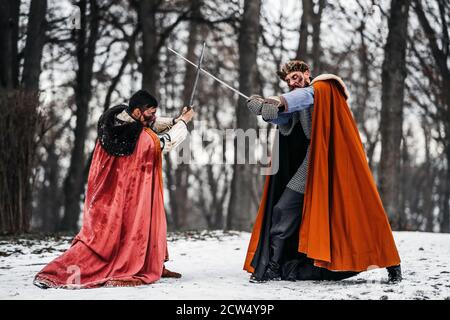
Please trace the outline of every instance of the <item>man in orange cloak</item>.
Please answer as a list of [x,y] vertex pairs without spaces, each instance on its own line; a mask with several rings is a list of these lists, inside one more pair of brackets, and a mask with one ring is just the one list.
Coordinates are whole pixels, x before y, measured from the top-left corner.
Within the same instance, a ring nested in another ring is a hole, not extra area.
[[282,80],[286,81],[291,91],[279,97],[263,98],[259,96],[251,96],[248,102],[249,109],[257,115],[261,115],[265,121],[277,124],[280,132],[279,153],[279,170],[274,176],[267,176],[262,198],[247,253],[244,269],[252,274],[250,282],[263,282],[271,280],[339,280],[353,276],[360,272],[374,268],[387,267],[390,282],[397,282],[401,280],[400,260],[390,226],[369,167],[357,127],[347,103],[349,94],[343,81],[335,75],[320,75],[311,81],[309,68],[303,61],[289,61],[278,73]]
[[175,147],[184,140],[188,133],[186,123],[193,118],[193,111],[185,109],[182,115],[176,119],[155,117],[158,103],[154,96],[141,89],[131,97],[128,105],[121,105],[110,108],[101,117],[98,124],[98,137],[94,152],[89,174],[83,214],[83,225],[67,251],[44,267],[35,277],[34,284],[42,288],[93,288],[103,286],[133,286],[152,283],[163,277],[181,277],[181,275],[164,268],[164,263],[168,258],[166,235],[166,221],[163,197],[162,162],[162,153]]

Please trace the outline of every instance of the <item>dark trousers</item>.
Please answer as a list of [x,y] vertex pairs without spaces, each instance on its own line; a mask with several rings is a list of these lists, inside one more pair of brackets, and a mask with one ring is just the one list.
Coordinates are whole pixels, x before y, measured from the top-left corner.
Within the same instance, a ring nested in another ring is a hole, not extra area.
[[[280,272],[283,279],[290,280],[340,280],[348,278],[358,274],[358,272],[335,272],[314,266],[313,260],[305,257],[301,259],[297,258],[289,261],[282,261],[284,251],[287,239],[291,237],[296,232],[298,232],[301,223],[304,195],[287,188],[286,188],[276,205],[274,206],[272,216],[272,224],[270,230],[270,253],[269,266],[273,269],[281,268]],[[283,268],[281,265],[283,262]]]
[[298,229],[301,223],[303,202],[304,194],[296,192],[288,188],[286,188],[276,205],[274,206],[272,214],[272,221],[270,231],[270,260],[269,264],[276,267],[280,265],[285,245],[286,239],[293,235]]

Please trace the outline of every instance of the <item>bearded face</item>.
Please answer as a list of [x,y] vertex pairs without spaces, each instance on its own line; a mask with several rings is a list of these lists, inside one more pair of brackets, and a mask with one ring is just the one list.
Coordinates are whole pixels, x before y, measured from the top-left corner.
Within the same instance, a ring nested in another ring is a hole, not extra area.
[[290,73],[285,77],[285,82],[286,82],[290,90],[290,91],[294,90],[298,88],[302,88],[309,85],[309,75],[310,77],[309,71],[303,72],[303,73],[299,71],[295,71]]
[[138,108],[133,111],[133,117],[140,122],[141,122],[142,125],[146,127],[150,125],[151,123],[155,121],[157,108],[155,107],[149,107],[141,111],[139,108]]

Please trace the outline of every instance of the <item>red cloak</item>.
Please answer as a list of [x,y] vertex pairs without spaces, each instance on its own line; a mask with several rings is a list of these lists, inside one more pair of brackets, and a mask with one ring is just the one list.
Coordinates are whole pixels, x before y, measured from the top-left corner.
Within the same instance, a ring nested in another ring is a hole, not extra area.
[[[372,268],[393,266],[401,264],[390,226],[369,167],[357,127],[346,101],[347,92],[342,82],[334,80],[322,80],[314,83],[314,106],[309,164],[303,211],[299,237],[298,250],[314,260],[314,265],[333,271],[364,271]],[[251,264],[258,246],[265,210],[270,176],[268,176],[248,249],[244,269],[250,272],[255,272]]]
[[133,153],[128,156],[116,157],[108,154],[97,141],[89,174],[86,197],[84,207],[82,228],[66,252],[51,262],[37,274],[36,281],[51,287],[62,287],[89,288],[118,283],[122,285],[147,284],[157,281],[161,276],[164,262],[167,257],[166,228],[166,221],[163,198],[162,171],[162,159],[159,139],[151,130],[146,129],[141,132]]

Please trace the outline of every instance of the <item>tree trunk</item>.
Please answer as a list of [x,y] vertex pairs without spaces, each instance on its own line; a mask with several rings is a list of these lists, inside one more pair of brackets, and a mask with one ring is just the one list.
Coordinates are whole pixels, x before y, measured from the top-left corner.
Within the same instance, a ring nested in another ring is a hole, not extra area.
[[24,65],[22,77],[22,84],[26,90],[37,91],[39,90],[39,78],[41,71],[41,61],[43,49],[46,38],[45,34],[46,28],[46,21],[45,17],[47,9],[47,0],[32,0],[30,5],[29,20],[27,30],[27,40],[24,53]]
[[447,164],[446,176],[444,188],[443,200],[444,204],[442,210],[442,217],[440,225],[440,232],[446,233],[450,233],[450,143],[449,145],[448,143],[446,152]]
[[309,57],[308,46],[309,31],[308,29],[311,22],[312,0],[302,0],[302,13],[300,26],[299,33],[299,43],[296,55],[296,59],[303,60],[307,61]]
[[[239,38],[239,65],[240,69],[239,80],[239,90],[247,95],[260,92],[260,88],[255,88],[258,76],[257,59],[258,41],[261,33],[260,24],[260,18],[261,0],[244,0],[244,11],[241,23]],[[252,190],[255,186],[252,185],[254,171],[251,165],[235,164],[231,184],[231,192],[227,218],[227,229],[250,230],[253,221],[257,210],[252,199],[253,194]],[[257,124],[256,117],[250,113],[246,107],[246,100],[239,96],[238,106],[236,110],[236,127],[245,131],[250,128],[257,129]],[[245,154],[248,155],[249,144],[245,143]],[[235,147],[235,160],[237,152]]]
[[[19,85],[19,67],[20,57],[18,53],[20,1],[0,1],[0,65],[0,132],[11,133],[3,135],[0,141],[0,148],[5,151],[0,157],[0,233],[20,233],[29,231],[31,216],[32,183],[33,171],[36,153],[36,145],[35,141],[41,122],[41,117],[38,111],[39,99],[37,90],[26,92]],[[42,55],[42,46],[36,38],[30,36],[26,38],[25,48],[34,47],[33,55],[37,55],[33,62],[40,65],[40,59]],[[30,11],[28,20],[30,33],[35,26],[34,12]],[[36,3],[32,3],[32,7],[45,17],[45,3],[43,11],[36,9]],[[31,56],[25,52],[26,59]],[[36,89],[38,84],[38,78],[35,84]]]
[[[411,184],[411,177],[413,172],[408,145],[408,140],[411,136],[411,132],[409,131],[402,137],[400,156],[401,154],[400,165],[400,170],[398,178],[399,179],[398,186],[399,184],[398,195],[398,199],[399,203],[397,207],[399,212],[406,212],[408,201],[408,196],[410,192],[408,188]],[[407,225],[406,217],[402,214],[397,221],[397,229],[402,230],[408,230]],[[416,197],[419,197],[419,192],[416,192]]]
[[317,12],[312,12],[312,31],[313,29],[312,36],[312,58],[313,70],[316,75],[321,74],[323,70],[322,69],[322,65],[321,61],[323,57],[322,56],[322,50],[320,37],[321,33],[321,29],[322,15],[324,9],[326,5],[326,0],[318,0],[317,7]]
[[19,77],[18,42],[19,15],[20,1],[12,0],[4,0],[0,2],[0,61],[0,89],[6,90],[10,90],[18,87]]
[[142,88],[149,91],[153,94],[156,94],[159,74],[159,64],[157,44],[158,40],[156,20],[156,9],[160,2],[157,0],[141,0],[138,4],[138,18],[142,33],[143,48],[142,49],[142,63],[141,67],[142,73]]
[[[189,191],[189,178],[191,174],[191,168],[189,163],[182,163],[177,165],[175,172],[168,173],[170,174],[174,174],[176,182],[170,196],[170,202],[176,228],[181,228],[185,227],[187,215],[191,214],[193,208],[191,200],[188,193]],[[191,20],[189,24],[189,36],[187,46],[187,58],[192,61],[197,61],[198,57],[196,50],[199,46],[200,31],[201,27],[196,20]],[[183,85],[183,94],[182,98],[185,106],[189,105],[189,102],[196,74],[196,69],[190,65],[186,65],[186,70]],[[193,0],[193,5],[195,8],[195,15],[200,17],[200,9],[201,1],[197,0]],[[189,123],[189,129],[193,128]],[[188,143],[187,139],[185,142]]]
[[445,130],[445,137],[444,142],[445,154],[447,162],[446,173],[446,178],[443,190],[443,204],[440,223],[440,231],[450,233],[450,143],[448,142],[450,138],[450,92],[448,89],[450,86],[450,68],[449,64],[450,52],[450,43],[448,27],[448,16],[449,7],[438,1],[439,15],[442,31],[441,40],[438,45],[438,37],[426,15],[421,0],[415,0],[414,10],[417,15],[419,22],[423,29],[429,43],[430,50],[434,60],[434,66],[441,77],[441,83],[438,98],[444,107],[443,107],[437,116],[442,119]]
[[29,231],[31,216],[31,198],[32,193],[31,184],[33,173],[34,162],[36,153],[36,145],[35,141],[41,122],[41,118],[38,112],[38,97],[26,93],[22,90],[13,90],[7,92],[5,96],[0,96],[0,131],[8,134],[2,134],[0,137],[0,147],[3,151],[0,155],[0,234],[15,234]]
[[399,183],[400,161],[401,156],[400,151],[400,147],[402,135],[403,113],[405,80],[406,76],[406,59],[407,31],[409,7],[410,2],[401,0],[392,0],[390,14],[388,21],[389,32],[385,48],[385,55],[382,70],[382,104],[380,125],[381,139],[380,178],[380,190],[386,211],[394,223],[393,227],[397,228],[399,223],[405,213],[400,211],[399,202]]
[[358,70],[358,81],[356,81],[355,86],[357,88],[357,92],[355,92],[355,103],[352,109],[357,124],[366,139],[365,148],[367,155],[369,166],[373,171],[374,156],[375,148],[377,144],[377,132],[373,132],[373,130],[368,129],[366,123],[369,117],[367,113],[369,110],[368,101],[369,103],[371,95],[370,92],[370,84],[371,80],[370,73],[369,55],[367,45],[365,39],[365,32],[366,28],[365,21],[362,21],[358,30],[361,42],[358,52],[359,69]]
[[37,206],[33,213],[33,217],[38,217],[40,222],[39,227],[39,231],[51,233],[58,231],[59,222],[59,213],[62,206],[62,193],[58,182],[59,178],[60,165],[58,163],[60,159],[56,153],[56,148],[54,144],[51,144],[47,149],[47,158],[44,164],[44,183],[41,185],[39,195],[37,201]]
[[84,187],[84,177],[83,172],[86,161],[84,151],[85,143],[87,135],[87,123],[89,107],[89,103],[92,93],[92,85],[91,85],[96,44],[98,39],[99,21],[99,15],[97,3],[93,0],[89,0],[89,7],[90,15],[87,14],[87,0],[79,1],[81,16],[81,28],[79,31],[77,42],[77,55],[78,69],[76,75],[75,95],[76,109],[76,125],[74,133],[75,140],[71,155],[70,165],[67,176],[64,183],[64,193],[65,197],[64,214],[60,228],[63,231],[77,231],[78,227],[78,221],[80,214],[80,200]]

